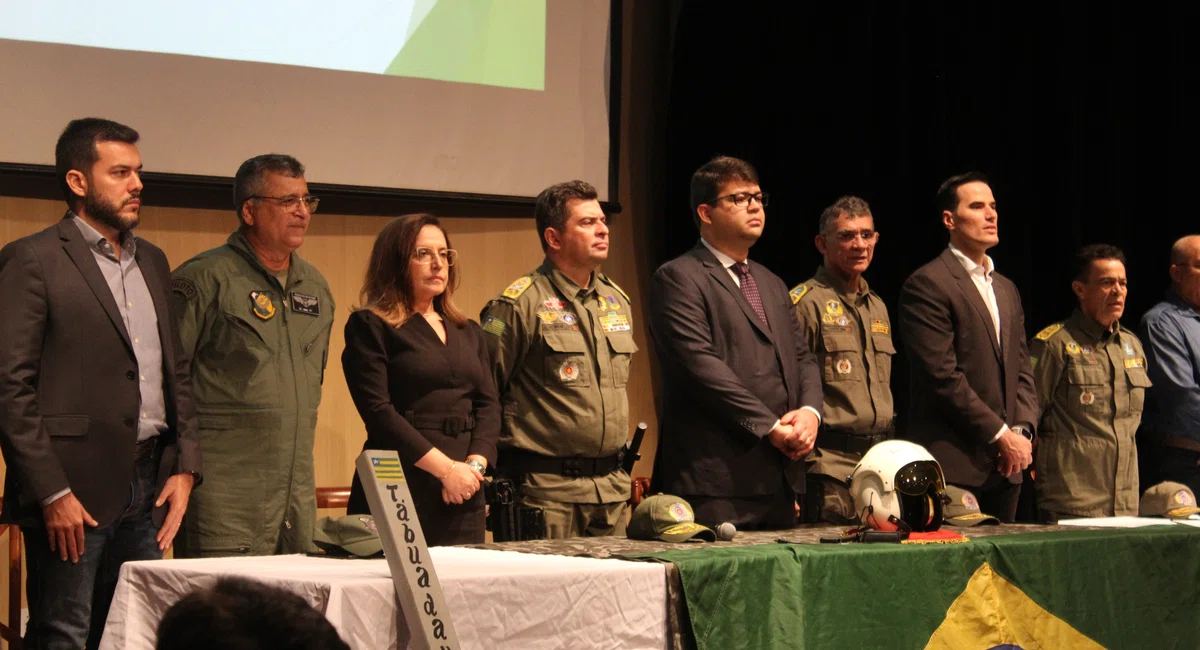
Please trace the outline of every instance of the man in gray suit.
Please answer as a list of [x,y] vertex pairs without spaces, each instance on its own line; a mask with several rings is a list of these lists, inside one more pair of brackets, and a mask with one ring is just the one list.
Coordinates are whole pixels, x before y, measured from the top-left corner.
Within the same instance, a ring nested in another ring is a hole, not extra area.
[[1010,523],[1015,517],[1023,471],[1032,461],[1031,443],[1039,411],[1027,346],[1022,305],[1015,284],[997,272],[987,250],[999,243],[997,204],[985,176],[974,172],[949,178],[937,192],[942,221],[949,233],[950,244],[942,254],[913,273],[902,286],[898,312],[899,333],[909,357],[911,398],[907,438],[925,446],[941,465],[947,481],[974,493],[982,510]]
[[1,521],[21,526],[27,549],[29,620],[25,640],[31,650],[97,647],[122,562],[160,558],[171,545],[201,469],[194,413],[179,341],[168,314],[169,266],[163,251],[131,234],[139,219],[142,168],[134,129],[106,120],[90,118],[71,122],[62,133],[56,149],[56,172],[70,209],[62,220],[41,232],[13,241],[0,250],[0,385],[0,442],[7,468]]
[[651,332],[663,370],[664,406],[653,481],[658,489],[681,496],[692,505],[697,521],[710,524],[730,522],[743,527],[787,528],[795,524],[797,494],[804,493],[804,466],[798,460],[814,449],[823,399],[820,372],[805,340],[783,280],[748,258],[749,249],[763,233],[768,196],[762,192],[752,165],[732,157],[716,157],[696,171],[691,181],[691,202],[701,239],[693,249],[659,268],[651,282]]

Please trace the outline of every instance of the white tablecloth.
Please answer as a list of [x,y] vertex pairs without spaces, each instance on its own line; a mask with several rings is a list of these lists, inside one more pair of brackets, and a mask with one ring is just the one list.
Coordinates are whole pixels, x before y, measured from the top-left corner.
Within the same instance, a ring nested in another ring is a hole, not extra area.
[[[589,648],[662,649],[666,644],[666,579],[664,566],[659,564],[436,546],[430,550],[462,648],[581,649]],[[375,650],[396,648],[398,611],[394,588],[385,560],[347,560],[294,556],[129,562],[122,569],[100,650],[153,650],[157,624],[167,609],[182,596],[198,587],[211,585],[219,575],[237,575],[276,584],[304,597],[330,620],[352,649]]]

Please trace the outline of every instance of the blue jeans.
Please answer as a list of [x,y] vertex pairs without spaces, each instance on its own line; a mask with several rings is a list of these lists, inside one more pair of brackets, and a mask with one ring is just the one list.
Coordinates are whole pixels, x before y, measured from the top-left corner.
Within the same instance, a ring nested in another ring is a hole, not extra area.
[[161,559],[163,555],[154,539],[157,531],[152,522],[152,511],[157,494],[155,485],[160,451],[135,464],[136,477],[130,485],[130,502],[126,511],[113,523],[95,528],[85,527],[85,550],[77,564],[61,560],[58,553],[50,551],[48,537],[44,528],[24,528],[28,577],[26,593],[29,609],[29,619],[25,637],[28,650],[75,650],[98,647],[122,564],[126,561]]

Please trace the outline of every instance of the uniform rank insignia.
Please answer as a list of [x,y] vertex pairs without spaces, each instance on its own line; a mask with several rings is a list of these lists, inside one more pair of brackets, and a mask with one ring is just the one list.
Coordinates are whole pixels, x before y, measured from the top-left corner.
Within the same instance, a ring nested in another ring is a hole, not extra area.
[[506,326],[506,325],[503,321],[492,316],[488,316],[482,326],[483,331],[496,336],[503,336]]
[[1035,335],[1035,340],[1046,341],[1064,326],[1062,323],[1055,323],[1045,328]]
[[313,316],[319,316],[320,312],[319,301],[318,297],[293,292],[290,294],[291,310],[294,312],[301,313]]
[[793,304],[798,304],[799,302],[809,290],[806,284],[801,284],[790,290],[789,294],[792,300]]
[[836,316],[839,316],[843,314],[843,309],[841,303],[836,300],[830,300],[825,303],[826,313]]
[[521,296],[532,284],[532,279],[528,276],[524,276],[515,281],[503,291],[502,295],[508,298],[515,299]]
[[871,329],[872,333],[890,334],[890,326],[883,321],[877,319],[872,322]]
[[1124,364],[1125,368],[1129,369],[1134,368],[1145,368],[1145,362],[1144,358],[1130,358],[1124,360]]
[[269,320],[275,315],[276,309],[267,293],[263,291],[253,291],[249,294],[251,301],[254,315],[263,320]]

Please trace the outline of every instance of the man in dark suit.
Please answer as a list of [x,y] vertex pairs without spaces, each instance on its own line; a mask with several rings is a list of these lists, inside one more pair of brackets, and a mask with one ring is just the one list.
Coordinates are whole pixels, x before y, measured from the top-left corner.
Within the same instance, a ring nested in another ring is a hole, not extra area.
[[691,182],[691,201],[701,240],[692,250],[660,267],[651,282],[651,330],[663,371],[664,405],[654,479],[657,489],[683,497],[692,505],[697,521],[778,528],[794,526],[797,494],[804,492],[804,468],[799,459],[813,450],[820,419],[822,389],[819,371],[802,333],[784,282],[768,270],[747,260],[749,249],[763,233],[767,195],[761,192],[754,167],[736,158],[716,157],[696,171]]
[[7,470],[0,521],[21,526],[27,549],[29,620],[25,640],[31,650],[97,647],[122,562],[160,558],[174,539],[201,467],[186,366],[180,363],[180,345],[168,314],[169,266],[163,251],[131,234],[140,217],[141,163],[135,130],[108,120],[89,118],[69,123],[56,147],[56,172],[70,209],[60,222],[38,233],[13,241],[0,250],[0,384],[0,441]]
[[902,286],[898,313],[899,333],[909,357],[911,398],[907,437],[927,448],[942,466],[947,481],[975,493],[983,511],[1010,523],[1015,517],[1023,471],[1032,462],[1031,444],[1039,410],[1027,348],[1022,305],[1015,284],[995,271],[987,250],[998,243],[998,216],[992,191],[983,174],[969,173],[949,178],[939,189],[938,202],[951,244],[942,254],[913,273]]

